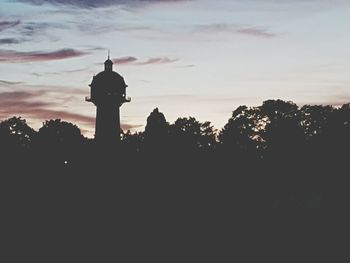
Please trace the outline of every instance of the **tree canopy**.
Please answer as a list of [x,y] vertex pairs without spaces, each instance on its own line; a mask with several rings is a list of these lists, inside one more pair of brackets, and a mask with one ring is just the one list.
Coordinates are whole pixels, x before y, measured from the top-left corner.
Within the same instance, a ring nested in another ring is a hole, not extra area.
[[[131,153],[146,154],[150,153],[161,155],[166,153],[189,154],[204,153],[217,153],[232,160],[278,158],[289,158],[309,153],[317,154],[324,153],[337,149],[344,149],[350,145],[350,103],[338,108],[327,105],[307,105],[299,107],[292,102],[277,100],[267,100],[260,106],[252,107],[240,106],[232,112],[232,115],[222,129],[217,131],[209,121],[201,122],[193,117],[180,117],[172,123],[168,122],[164,114],[157,108],[152,111],[147,119],[145,130],[136,132],[126,131],[122,133],[122,146],[124,151]],[[0,122],[0,142],[2,155],[16,151],[33,150],[41,152],[54,152],[60,155],[70,155],[74,152],[79,152],[81,148],[88,149],[85,145],[93,145],[93,140],[89,140],[83,136],[79,128],[74,124],[57,119],[45,121],[40,129],[36,131],[29,126],[24,119],[16,116]]]

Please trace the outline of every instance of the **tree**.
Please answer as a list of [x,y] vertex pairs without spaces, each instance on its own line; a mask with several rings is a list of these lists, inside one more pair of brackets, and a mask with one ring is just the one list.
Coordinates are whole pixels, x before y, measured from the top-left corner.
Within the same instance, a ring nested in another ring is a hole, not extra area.
[[69,160],[80,158],[79,154],[81,153],[82,146],[85,140],[79,128],[74,124],[57,119],[53,120],[45,121],[42,126],[37,133],[36,142],[38,149],[44,158],[56,159],[57,162],[64,163],[71,161]]
[[305,144],[303,153],[307,158],[309,162],[313,162],[315,164],[320,163],[321,159],[327,159],[325,155],[329,152],[328,150],[327,141],[329,141],[329,121],[335,110],[332,106],[312,105],[305,105],[300,109],[301,113],[301,125],[303,129],[305,136]]
[[27,124],[25,120],[20,117],[13,117],[0,123],[0,144],[2,149],[14,151],[25,150],[29,149],[32,142],[34,136],[36,132]]
[[167,145],[167,141],[169,138],[169,124],[166,119],[163,113],[159,112],[159,108],[155,108],[147,118],[147,123],[145,128],[144,137],[144,149],[148,152],[152,151],[154,153],[158,152],[162,152],[166,149]]
[[344,104],[342,107],[335,109],[329,114],[327,122],[325,126],[323,140],[327,147],[327,151],[333,154],[339,154],[339,157],[345,157],[348,150],[350,146],[350,104]]
[[44,122],[42,127],[38,130],[38,136],[47,143],[54,144],[65,144],[67,145],[73,143],[80,143],[83,138],[80,129],[74,124],[57,119],[55,120],[50,120]]
[[187,118],[179,118],[170,126],[170,130],[172,146],[176,149],[183,152],[194,152],[198,150],[203,151],[213,150],[215,148],[216,140],[216,132],[210,122],[206,122],[202,123],[198,121],[193,117]]
[[304,142],[305,134],[301,125],[301,114],[297,105],[292,102],[287,102],[280,100],[270,100],[263,102],[263,105],[259,107],[259,118],[266,121],[265,128],[261,130],[260,134],[266,144],[267,155],[269,155],[274,158],[283,158],[287,159],[291,156],[296,156],[296,151],[300,150]]
[[207,121],[203,123],[200,123],[200,134],[201,136],[199,138],[199,148],[203,151],[211,151],[215,149],[216,147],[217,141],[216,136],[217,138],[217,131],[211,123],[212,122]]
[[258,139],[258,135],[257,131],[258,126],[256,116],[256,110],[253,108],[248,108],[245,106],[240,106],[233,112],[231,117],[228,122],[220,132],[219,135],[219,140],[221,149],[225,155],[229,155],[234,158],[250,158],[252,154],[257,154]]
[[301,124],[305,133],[306,137],[308,141],[314,141],[320,138],[325,134],[329,119],[334,110],[333,106],[311,105],[305,105],[300,109],[301,113],[301,117],[302,119]]
[[121,140],[123,148],[123,151],[129,153],[139,153],[142,147],[142,146],[144,139],[144,133],[140,132],[131,133],[129,129],[126,133],[122,133],[122,137]]

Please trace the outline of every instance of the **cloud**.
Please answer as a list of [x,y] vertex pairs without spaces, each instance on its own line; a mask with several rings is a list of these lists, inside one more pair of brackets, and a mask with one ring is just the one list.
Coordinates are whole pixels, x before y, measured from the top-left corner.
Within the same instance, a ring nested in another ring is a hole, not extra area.
[[266,38],[271,38],[276,36],[276,34],[270,32],[264,29],[259,28],[255,27],[246,27],[248,28],[244,28],[237,30],[238,33],[252,36]]
[[125,124],[121,124],[121,129],[124,131],[130,130],[134,130],[134,129],[142,127],[144,125],[139,125],[127,124],[123,123]]
[[127,33],[134,32],[157,32],[156,30],[151,27],[147,26],[135,26],[125,25],[121,25],[117,27],[114,27],[116,26],[111,27],[112,31],[119,32],[123,32]]
[[211,24],[207,25],[197,25],[194,30],[195,33],[216,34],[221,34],[223,33],[233,35],[244,35],[262,38],[272,38],[277,36],[276,34],[271,32],[264,28],[256,26],[241,26],[233,24]]
[[81,20],[74,23],[77,29],[82,32],[91,35],[91,34],[95,35],[114,34],[116,33],[121,34],[132,34],[141,36],[151,34],[149,33],[158,34],[162,32],[160,30],[152,26],[138,25],[127,23],[120,23],[116,24],[114,20],[106,21],[103,23],[95,23],[90,20]]
[[[0,120],[6,119],[15,116],[20,116],[24,118],[28,118],[31,120],[36,120],[42,122],[43,120],[60,119],[71,122],[75,124],[81,125],[87,128],[85,134],[91,134],[95,124],[95,117],[85,115],[68,111],[54,109],[52,108],[61,105],[58,99],[56,103],[46,97],[53,90],[46,89],[48,90],[40,89],[42,90],[30,91],[20,91],[4,92],[0,93]],[[122,130],[130,130],[143,126],[141,125],[134,125],[125,123],[127,124],[121,124]],[[0,85],[2,81],[6,84],[20,84],[15,82],[11,82],[0,80]],[[70,95],[78,91],[71,90]]]
[[17,20],[18,21],[0,21],[0,32],[6,29],[12,28],[16,26],[17,27],[10,31],[11,35],[0,39],[0,44],[17,44],[26,41],[33,40],[34,38],[46,36],[44,37],[50,37],[50,39],[57,39],[57,36],[51,35],[53,29],[64,29],[68,27],[62,24],[51,22],[50,23],[46,22],[25,22]]
[[38,111],[44,107],[50,106],[50,103],[33,101],[31,100],[34,98],[42,95],[44,93],[41,91],[34,92],[20,91],[13,92],[4,92],[0,93],[0,118],[6,117],[13,114],[21,114],[25,113],[29,114],[29,115]]
[[30,4],[40,5],[48,3],[50,4],[59,5],[64,5],[75,6],[83,8],[92,8],[109,6],[116,5],[126,5],[131,6],[143,4],[160,3],[169,3],[176,2],[189,1],[187,0],[20,0],[23,2],[32,3]]
[[127,64],[136,65],[143,66],[141,65],[160,64],[164,64],[173,63],[179,61],[179,59],[172,58],[166,57],[152,57],[145,60],[141,61],[137,58],[133,56],[124,56],[126,57],[122,57],[114,59],[113,58],[113,62],[120,65]]
[[63,23],[53,22],[44,22],[22,21],[18,20],[12,21],[0,21],[0,32],[7,30],[7,35],[2,37],[0,40],[0,44],[17,44],[22,42],[27,41],[42,39],[43,37],[47,38],[52,41],[58,40],[58,35],[53,33],[54,29],[67,29],[71,27],[71,25]]
[[[86,94],[86,89],[70,87],[66,87],[57,85],[41,84],[35,84],[35,85],[17,81],[12,81],[0,79],[0,87],[1,91],[0,94],[4,94],[5,91],[11,93],[15,91],[13,90],[20,91],[25,91],[28,95],[32,94],[32,97],[44,95],[53,95],[56,101],[60,99],[65,99],[69,96],[78,96],[83,98]],[[0,107],[2,106],[0,103]]]
[[11,86],[15,85],[22,84],[22,82],[17,82],[2,80],[0,78],[0,87],[3,86]]
[[26,52],[22,52],[11,50],[6,50],[0,49],[0,63],[14,63],[33,62],[48,61],[55,60],[59,60],[83,56],[89,54],[89,52],[74,50],[76,49],[63,49],[49,52],[39,51]]
[[15,38],[3,38],[1,39],[0,40],[0,45],[3,44],[17,44],[21,42],[17,39]]
[[88,44],[88,49],[92,51],[106,51],[107,49],[103,47],[97,46],[89,46]]
[[79,69],[65,70],[64,69],[63,73],[74,73],[81,72],[85,72],[89,69],[87,68],[77,68]]
[[20,24],[20,21],[18,20],[14,20],[16,21],[0,21],[0,32],[5,30],[16,26]]
[[10,117],[14,115],[19,115],[41,120],[61,118],[70,121],[84,123],[90,125],[90,126],[94,124],[94,118],[87,116],[70,112],[50,109],[52,106],[56,106],[56,103],[39,101],[38,99],[44,95],[49,91],[46,90],[41,90],[37,91],[24,91],[4,92],[0,93],[0,118],[2,119]]
[[173,59],[166,57],[153,57],[155,58],[150,58],[145,61],[137,63],[140,65],[159,64],[163,64],[172,63],[178,61],[178,59]]
[[114,59],[113,58],[113,63],[120,64],[118,65],[125,64],[129,64],[137,61],[138,59],[135,57],[129,56],[125,56],[127,57],[122,57]]

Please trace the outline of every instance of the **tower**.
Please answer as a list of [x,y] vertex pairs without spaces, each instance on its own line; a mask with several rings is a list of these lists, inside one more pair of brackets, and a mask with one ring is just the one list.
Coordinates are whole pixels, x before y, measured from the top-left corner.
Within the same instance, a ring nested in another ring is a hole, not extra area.
[[120,143],[120,108],[123,103],[130,102],[130,98],[126,96],[126,88],[127,86],[122,76],[113,71],[113,64],[108,55],[108,59],[104,62],[104,71],[101,72],[94,76],[90,86],[91,90],[90,97],[86,97],[86,101],[95,103],[96,109],[95,139],[100,144],[108,146]]

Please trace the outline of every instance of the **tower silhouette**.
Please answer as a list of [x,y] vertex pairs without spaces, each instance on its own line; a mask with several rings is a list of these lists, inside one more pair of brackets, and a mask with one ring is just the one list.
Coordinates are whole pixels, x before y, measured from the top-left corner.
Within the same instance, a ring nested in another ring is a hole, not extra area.
[[113,71],[113,64],[108,54],[108,58],[104,63],[104,71],[101,72],[94,76],[90,85],[91,89],[90,97],[86,97],[86,101],[94,103],[97,109],[96,110],[95,139],[99,144],[110,145],[118,144],[120,141],[120,108],[123,103],[130,102],[130,98],[126,96],[126,84],[123,77],[116,72]]

